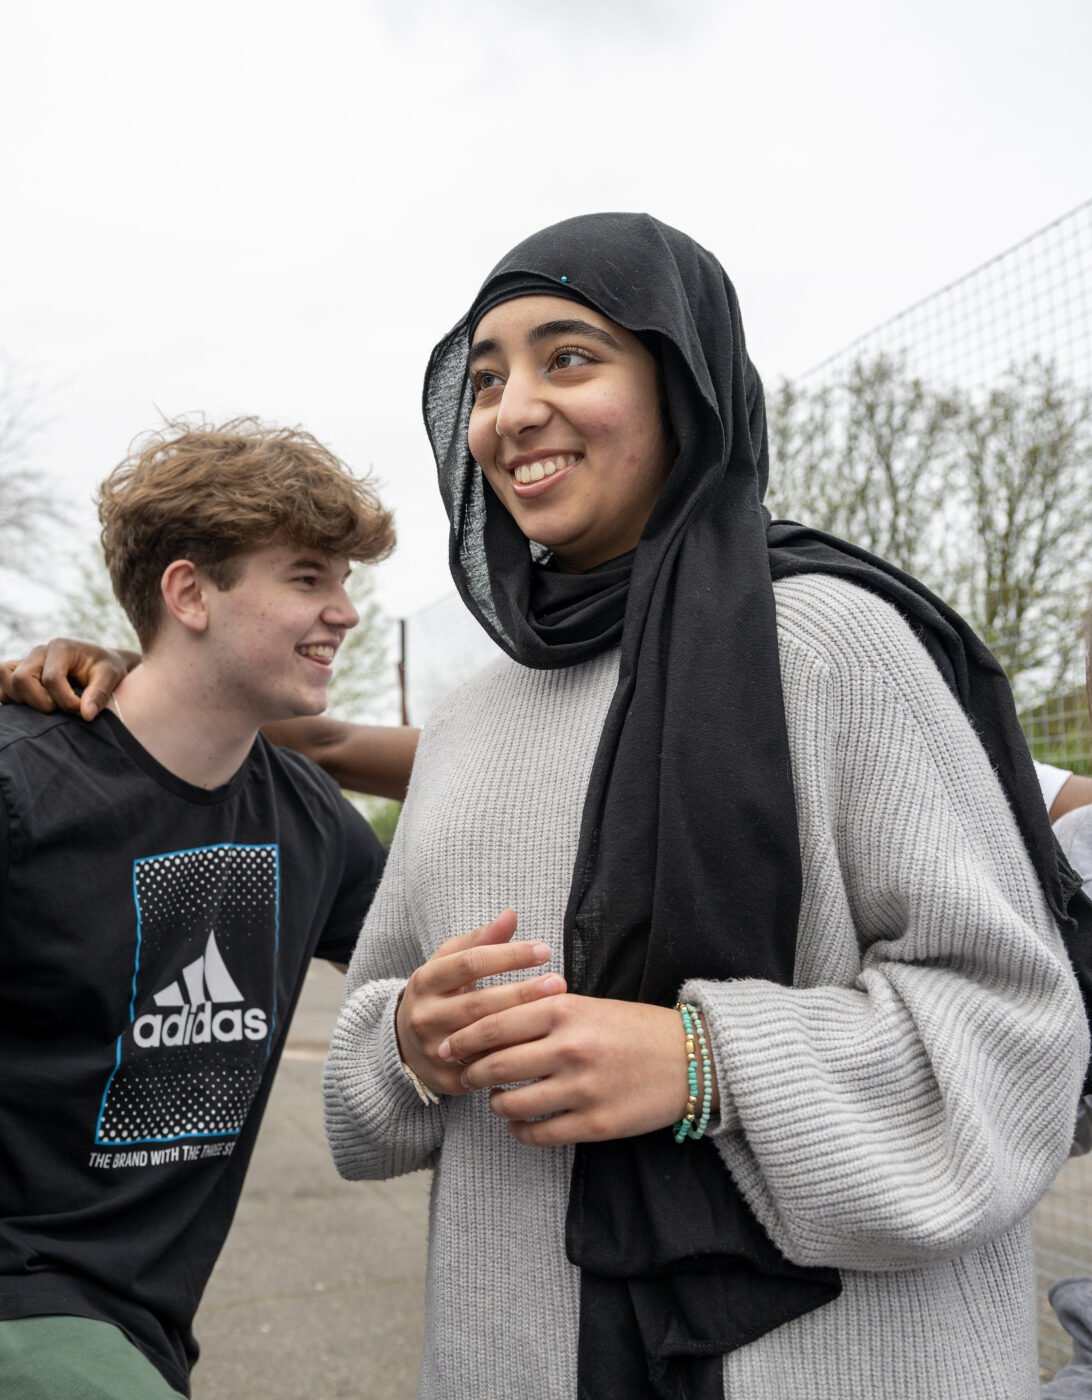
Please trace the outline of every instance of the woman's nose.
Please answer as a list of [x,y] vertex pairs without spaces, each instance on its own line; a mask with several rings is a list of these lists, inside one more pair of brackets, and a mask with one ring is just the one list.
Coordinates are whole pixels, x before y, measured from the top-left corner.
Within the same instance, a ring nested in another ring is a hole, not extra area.
[[496,418],[496,430],[498,435],[514,441],[527,429],[544,426],[550,416],[550,407],[542,391],[543,386],[536,375],[512,373],[504,385]]

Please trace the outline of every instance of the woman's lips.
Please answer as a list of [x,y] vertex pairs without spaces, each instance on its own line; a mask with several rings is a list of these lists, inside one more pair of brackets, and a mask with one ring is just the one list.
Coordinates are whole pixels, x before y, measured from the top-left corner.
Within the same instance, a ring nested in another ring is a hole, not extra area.
[[[513,490],[519,499],[530,499],[540,496],[549,491],[576,469],[582,459],[580,454],[555,454],[555,455],[517,468],[511,472]],[[521,481],[519,476],[540,478]]]

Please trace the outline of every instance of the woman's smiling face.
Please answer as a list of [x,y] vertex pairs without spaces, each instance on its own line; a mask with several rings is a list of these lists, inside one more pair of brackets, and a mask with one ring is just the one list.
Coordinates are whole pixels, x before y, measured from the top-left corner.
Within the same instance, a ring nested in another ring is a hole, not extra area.
[[468,370],[475,394],[468,435],[470,452],[525,536],[550,549],[565,572],[584,572],[635,547],[661,490],[674,453],[661,416],[657,368],[653,357],[637,337],[591,308],[564,298],[536,295],[508,300],[489,311],[475,328]]

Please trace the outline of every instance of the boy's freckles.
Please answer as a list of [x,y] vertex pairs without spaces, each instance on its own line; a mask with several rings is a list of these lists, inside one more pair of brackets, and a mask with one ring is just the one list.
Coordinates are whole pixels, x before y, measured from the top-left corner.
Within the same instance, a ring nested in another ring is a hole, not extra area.
[[209,588],[209,624],[202,648],[202,658],[207,667],[206,685],[217,688],[226,702],[239,705],[264,720],[322,713],[336,656],[345,635],[359,620],[345,587],[347,560],[310,553],[301,555],[298,546],[277,541],[250,554],[237,581],[228,589]]

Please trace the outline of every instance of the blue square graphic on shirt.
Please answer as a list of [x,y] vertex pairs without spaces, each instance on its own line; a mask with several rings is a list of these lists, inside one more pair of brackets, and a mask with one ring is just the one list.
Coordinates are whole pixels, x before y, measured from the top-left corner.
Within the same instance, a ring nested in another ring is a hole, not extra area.
[[136,918],[134,964],[128,1024],[118,1037],[115,1064],[105,1088],[95,1136],[96,1145],[114,1146],[238,1135],[264,1074],[276,1021],[276,973],[279,927],[279,855],[278,846],[223,844],[139,858],[132,864]]

